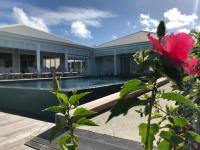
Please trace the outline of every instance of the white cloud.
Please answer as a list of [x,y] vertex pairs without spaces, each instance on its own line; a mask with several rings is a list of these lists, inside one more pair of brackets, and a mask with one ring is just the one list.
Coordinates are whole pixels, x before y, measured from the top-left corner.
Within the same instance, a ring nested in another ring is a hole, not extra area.
[[113,35],[112,38],[112,40],[114,40],[118,38],[116,35]]
[[32,8],[32,12],[37,12],[38,16],[43,18],[48,25],[55,25],[64,23],[66,24],[70,24],[73,22],[78,20],[88,26],[99,27],[103,24],[101,24],[102,19],[115,17],[116,15],[113,14],[107,11],[96,9],[90,8],[72,7],[62,7],[55,10],[51,10],[36,8]]
[[[172,32],[184,32],[189,33],[190,29],[194,27],[197,23],[198,17],[196,14],[190,14],[188,15],[184,14],[176,8],[173,8],[168,10],[163,13],[163,17],[166,25],[167,31]],[[143,28],[143,30],[147,31],[156,32],[158,24],[159,24],[159,20],[152,18],[151,18],[149,14],[143,14],[141,13],[139,17],[139,21]],[[200,26],[199,24],[199,28],[200,30]]]
[[71,28],[71,33],[75,36],[80,37],[78,38],[91,39],[92,37],[91,32],[89,31],[84,23],[80,21],[74,21],[73,23],[72,21]]
[[172,8],[174,9],[170,9],[163,14],[164,18],[166,18],[167,21],[166,26],[169,29],[179,28],[182,27],[189,25],[196,23],[195,22],[198,18],[199,17],[195,14],[188,15],[184,14],[183,14],[176,8]]
[[143,14],[141,13],[139,18],[140,24],[144,27],[143,30],[153,32],[155,32],[157,27],[159,23],[159,21],[155,19],[151,18],[149,14]]
[[194,28],[197,29],[199,32],[200,30],[200,25],[198,25]]
[[17,23],[26,25],[34,28],[37,29],[47,32],[49,32],[49,30],[46,24],[45,24],[43,19],[38,17],[29,16],[25,13],[23,9],[16,7],[14,7],[13,10],[14,16],[17,22]]
[[190,31],[190,29],[186,28],[181,28],[183,29],[178,29],[178,32],[182,32],[189,33]]
[[71,7],[63,7],[59,8],[56,10],[50,10],[38,8],[36,8],[35,7],[31,9],[33,14],[34,12],[39,15],[38,16],[38,17],[43,18],[46,24],[50,26],[62,24],[71,26],[71,33],[76,36],[80,38],[88,38],[88,39],[92,38],[91,31],[87,28],[92,27],[98,28],[102,26],[102,23],[103,19],[115,17],[116,15],[113,14],[107,11],[96,9],[91,8]]

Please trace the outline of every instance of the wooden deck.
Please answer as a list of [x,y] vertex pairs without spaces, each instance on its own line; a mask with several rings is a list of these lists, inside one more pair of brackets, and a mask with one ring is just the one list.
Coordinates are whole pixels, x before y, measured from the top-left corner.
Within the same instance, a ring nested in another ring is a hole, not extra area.
[[28,118],[11,114],[0,112],[0,150],[29,150],[33,149],[29,147],[24,145],[24,143],[36,136],[40,134],[51,128],[55,124],[46,122]]

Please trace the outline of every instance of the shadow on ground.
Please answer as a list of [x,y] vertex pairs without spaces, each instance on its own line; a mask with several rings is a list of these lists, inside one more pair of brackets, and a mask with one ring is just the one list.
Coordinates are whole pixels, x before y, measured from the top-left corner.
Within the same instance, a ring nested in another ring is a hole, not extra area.
[[[103,134],[96,133],[89,131],[80,129],[76,129],[75,133],[79,138],[79,150],[143,150],[142,146],[137,142],[128,140]],[[65,132],[63,131],[59,133],[58,134],[55,140],[51,141],[53,142],[51,144],[48,139],[49,139],[50,129],[45,132],[32,139],[26,143],[24,144],[26,145],[39,150],[39,149],[46,150],[52,150],[59,149],[59,148],[56,141],[59,136]]]

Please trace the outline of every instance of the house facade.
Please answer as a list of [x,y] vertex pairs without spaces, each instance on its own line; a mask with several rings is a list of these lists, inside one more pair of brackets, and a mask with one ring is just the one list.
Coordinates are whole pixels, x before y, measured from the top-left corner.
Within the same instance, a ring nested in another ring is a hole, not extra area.
[[80,72],[86,75],[129,75],[134,74],[136,70],[136,66],[133,60],[132,56],[135,52],[139,50],[148,49],[151,45],[149,41],[146,37],[147,33],[143,31],[115,40],[111,41],[95,47],[90,47],[65,39],[61,37],[22,25],[11,25],[0,27],[0,72],[44,72],[50,69],[56,69],[56,71],[76,72]]

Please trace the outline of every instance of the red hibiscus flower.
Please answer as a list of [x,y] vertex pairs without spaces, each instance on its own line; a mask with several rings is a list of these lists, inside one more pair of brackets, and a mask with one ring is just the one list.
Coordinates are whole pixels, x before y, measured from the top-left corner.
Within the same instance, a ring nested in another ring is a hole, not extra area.
[[189,58],[190,54],[190,50],[194,47],[194,43],[195,43],[191,35],[185,33],[171,34],[163,37],[162,42],[159,42],[158,39],[155,38],[148,33],[147,35],[148,39],[152,42],[153,46],[153,50],[161,55],[162,55],[168,59],[176,65],[183,67],[185,71],[189,73],[189,74],[193,74],[194,73],[200,75],[200,70],[197,70],[196,68],[200,63],[200,61],[194,58],[190,59]]
[[196,67],[200,65],[200,60],[196,59],[197,58],[193,58],[188,61],[188,62],[183,64],[182,67],[183,65],[184,70],[190,74],[196,74],[200,75],[200,69],[199,71]]

